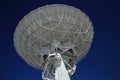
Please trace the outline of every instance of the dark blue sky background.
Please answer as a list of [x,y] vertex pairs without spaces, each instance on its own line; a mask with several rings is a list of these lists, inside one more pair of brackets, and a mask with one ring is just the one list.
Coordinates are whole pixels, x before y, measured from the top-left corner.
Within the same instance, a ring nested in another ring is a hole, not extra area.
[[0,80],[42,80],[41,75],[41,71],[37,70],[36,70],[25,63],[17,54],[14,48],[13,43],[13,34],[16,27],[18,23],[23,17],[24,16],[30,12],[30,11],[42,6],[48,4],[60,3],[70,5],[78,8],[85,12],[90,18],[92,20],[94,27],[95,35],[92,46],[87,56],[77,65],[77,69],[75,74],[73,75],[72,80],[120,80],[120,4],[119,0],[0,0]]

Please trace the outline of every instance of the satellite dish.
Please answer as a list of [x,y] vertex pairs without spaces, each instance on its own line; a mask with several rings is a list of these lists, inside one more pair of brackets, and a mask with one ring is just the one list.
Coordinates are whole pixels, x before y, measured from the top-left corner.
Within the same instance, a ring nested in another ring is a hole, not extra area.
[[[65,80],[70,80],[69,76],[70,77],[75,72],[76,68],[76,64],[85,56],[89,49],[92,42],[94,33],[93,31],[93,27],[92,23],[87,15],[79,9],[78,9],[74,7],[62,4],[54,4],[50,5],[47,5],[36,9],[32,11],[23,18],[19,23],[16,28],[14,35],[14,45],[18,53],[25,61],[27,63],[33,67],[37,69],[39,69],[43,71],[43,72],[42,76],[43,80],[60,80],[64,79]],[[66,77],[66,79],[64,75],[61,79],[58,78],[58,72],[59,72],[62,71],[65,73]]]

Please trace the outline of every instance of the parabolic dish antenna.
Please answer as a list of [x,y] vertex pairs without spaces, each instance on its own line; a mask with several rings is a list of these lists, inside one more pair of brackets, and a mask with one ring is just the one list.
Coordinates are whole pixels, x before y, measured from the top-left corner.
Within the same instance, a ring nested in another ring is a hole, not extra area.
[[60,4],[53,4],[51,5],[47,5],[36,9],[32,11],[23,18],[19,23],[15,31],[14,36],[14,45],[18,53],[25,61],[27,63],[33,67],[39,69],[43,71],[42,74],[42,76],[43,80],[70,80],[70,76],[75,72],[76,68],[76,64],[85,56],[89,49],[93,39],[94,32],[92,23],[87,15],[79,9],[76,8],[71,6]]

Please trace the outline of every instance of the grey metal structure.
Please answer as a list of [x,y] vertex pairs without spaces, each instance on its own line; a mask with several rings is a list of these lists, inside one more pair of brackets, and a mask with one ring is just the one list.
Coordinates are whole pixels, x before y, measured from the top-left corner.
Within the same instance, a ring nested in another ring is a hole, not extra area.
[[62,4],[53,4],[51,5],[47,5],[36,9],[32,11],[23,18],[19,23],[15,31],[14,36],[14,45],[18,53],[25,61],[26,62],[33,67],[37,68],[38,69],[43,70],[43,78],[50,78],[50,80],[54,80],[55,67],[54,65],[55,61],[59,61],[57,58],[57,60],[55,59],[55,55],[59,52],[65,64],[65,66],[68,71],[69,75],[72,75],[74,72],[76,67],[75,65],[85,56],[89,49],[93,39],[94,32],[92,23],[87,15],[79,9],[78,9],[74,7]]

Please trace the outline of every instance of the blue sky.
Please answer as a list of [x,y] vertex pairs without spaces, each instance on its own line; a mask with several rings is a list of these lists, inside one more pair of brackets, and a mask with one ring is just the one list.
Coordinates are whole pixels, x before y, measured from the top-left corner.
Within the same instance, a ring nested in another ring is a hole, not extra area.
[[120,4],[119,0],[11,0],[1,0],[0,3],[0,56],[0,80],[42,80],[41,75],[41,71],[37,70],[36,70],[28,65],[19,57],[14,48],[13,43],[13,34],[16,27],[18,23],[23,17],[24,16],[30,12],[30,11],[47,4],[51,4],[58,3],[70,5],[78,8],[85,12],[90,18],[93,23],[94,27],[95,35],[90,51],[89,51],[87,56],[78,64],[77,65],[77,69],[75,73],[72,77],[71,79],[74,80],[120,80]]

